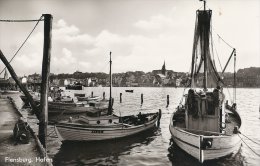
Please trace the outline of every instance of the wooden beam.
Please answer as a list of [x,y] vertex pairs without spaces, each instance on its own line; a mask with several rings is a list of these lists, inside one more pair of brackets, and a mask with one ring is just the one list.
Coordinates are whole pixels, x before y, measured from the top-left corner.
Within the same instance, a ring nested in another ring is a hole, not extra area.
[[42,75],[41,94],[41,101],[40,99],[41,112],[39,122],[39,139],[41,142],[44,148],[46,148],[47,126],[48,122],[48,101],[49,81],[50,68],[51,52],[51,42],[52,32],[51,34],[52,26],[52,19],[53,19],[52,15],[48,14],[43,14],[44,18],[44,42],[42,68]]
[[22,84],[19,80],[19,79],[14,70],[8,61],[5,57],[1,50],[0,51],[0,58],[5,65],[9,72],[12,77],[21,90],[24,94],[28,100],[30,104],[32,107],[33,111],[36,115],[39,120],[39,115],[40,113],[37,106],[32,97],[28,91]]

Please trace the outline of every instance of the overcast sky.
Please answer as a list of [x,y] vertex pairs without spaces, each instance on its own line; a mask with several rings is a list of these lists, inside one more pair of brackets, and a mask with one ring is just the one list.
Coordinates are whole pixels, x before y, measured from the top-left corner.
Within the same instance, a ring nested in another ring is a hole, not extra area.
[[[147,72],[156,69],[160,69],[165,59],[166,64],[166,69],[178,71],[188,72],[190,68],[193,38],[196,10],[202,7],[203,3],[198,0],[22,0],[0,0],[0,19],[38,19],[43,13],[49,13],[53,15],[51,70],[52,73],[72,73],[76,71],[89,72],[108,72],[109,51],[112,51],[113,72],[139,71],[143,71]],[[260,0],[207,0],[207,8],[213,9],[212,23],[214,31],[213,35],[217,33],[231,45],[237,49],[237,68],[244,68],[253,66],[260,67],[260,20],[259,16],[260,8]],[[16,57],[11,63],[18,75],[26,75],[41,71],[41,66],[43,47],[43,22],[41,22],[25,45]],[[10,59],[32,29],[35,23],[6,23],[0,22],[0,48],[6,57]],[[223,67],[232,50],[223,43],[217,36],[213,41],[219,49],[218,54]],[[0,71],[4,67],[3,63],[0,63]],[[232,67],[228,67],[228,71],[231,71]],[[216,65],[219,66],[218,59]]]

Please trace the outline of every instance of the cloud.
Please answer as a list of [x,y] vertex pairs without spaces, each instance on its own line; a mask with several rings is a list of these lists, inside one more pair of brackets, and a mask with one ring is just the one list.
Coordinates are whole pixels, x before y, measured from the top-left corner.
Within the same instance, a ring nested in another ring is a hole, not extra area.
[[140,20],[134,24],[135,27],[146,30],[159,30],[167,28],[167,29],[175,26],[173,19],[160,14],[160,15],[153,16],[148,20]]

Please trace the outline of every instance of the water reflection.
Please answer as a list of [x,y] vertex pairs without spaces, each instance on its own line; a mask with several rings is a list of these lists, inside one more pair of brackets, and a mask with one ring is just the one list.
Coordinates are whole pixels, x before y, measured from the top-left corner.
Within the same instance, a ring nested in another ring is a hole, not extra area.
[[145,132],[139,134],[124,138],[104,141],[80,142],[64,142],[61,147],[61,148],[54,158],[54,165],[113,165],[118,164],[122,156],[131,154],[131,150],[136,147],[145,146],[149,145],[156,137],[156,127]]

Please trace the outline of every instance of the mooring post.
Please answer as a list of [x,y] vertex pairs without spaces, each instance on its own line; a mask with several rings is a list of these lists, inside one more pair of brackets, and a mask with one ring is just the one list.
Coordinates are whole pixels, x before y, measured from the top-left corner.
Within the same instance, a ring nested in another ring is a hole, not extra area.
[[103,92],[103,100],[105,100],[105,92]]
[[159,129],[160,125],[160,121],[162,114],[162,112],[160,108],[158,114],[157,126]]
[[42,74],[41,93],[41,97],[40,101],[41,109],[41,113],[39,121],[39,133],[38,131],[39,139],[45,149],[46,147],[47,127],[48,123],[48,94],[49,86],[48,86],[50,70],[51,50],[51,42],[52,32],[51,34],[52,26],[52,20],[53,18],[51,14],[43,14],[44,18],[44,40],[43,53],[42,70]]
[[120,103],[122,103],[122,93],[120,93]]
[[93,97],[93,90],[91,93],[91,97]]
[[169,95],[167,95],[167,104],[166,108],[168,108],[169,104]]
[[143,103],[143,93],[141,93],[141,107]]

